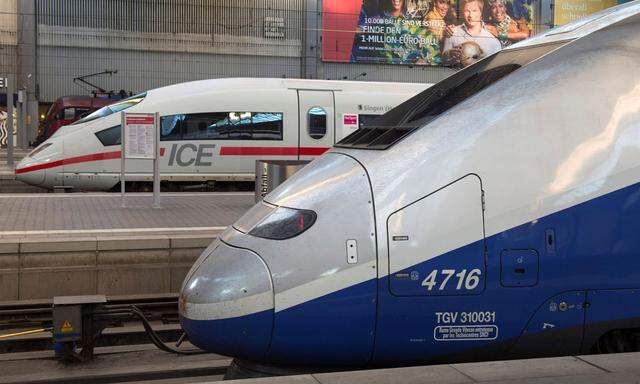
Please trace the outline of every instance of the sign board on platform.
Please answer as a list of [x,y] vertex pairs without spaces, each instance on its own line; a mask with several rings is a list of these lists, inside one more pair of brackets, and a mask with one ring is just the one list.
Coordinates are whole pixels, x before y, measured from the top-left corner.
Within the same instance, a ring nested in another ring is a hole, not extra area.
[[0,77],[0,88],[4,88],[8,87],[8,78],[4,77]]
[[124,157],[130,159],[155,159],[156,127],[155,114],[126,114],[124,120]]
[[129,113],[123,112],[121,120],[121,161],[121,170],[120,179],[122,207],[126,207],[125,199],[126,169],[126,159],[149,159],[153,160],[153,207],[160,207],[160,182],[159,159],[159,113]]

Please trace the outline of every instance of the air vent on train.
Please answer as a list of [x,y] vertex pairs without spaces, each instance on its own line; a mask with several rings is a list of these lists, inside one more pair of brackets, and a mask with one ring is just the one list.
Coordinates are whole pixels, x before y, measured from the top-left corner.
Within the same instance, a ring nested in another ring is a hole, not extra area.
[[383,150],[388,148],[418,127],[407,127],[379,126],[365,125],[335,144],[335,147]]

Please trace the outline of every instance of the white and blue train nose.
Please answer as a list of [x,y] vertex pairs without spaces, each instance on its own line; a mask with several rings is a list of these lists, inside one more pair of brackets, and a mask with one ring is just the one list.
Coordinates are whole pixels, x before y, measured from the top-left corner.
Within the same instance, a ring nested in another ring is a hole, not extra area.
[[[210,352],[262,363],[299,366],[362,364],[370,361],[374,340],[375,325],[377,273],[374,219],[370,185],[364,168],[351,157],[329,153],[315,160],[268,195],[231,226],[203,253],[185,279],[180,300],[181,324],[193,344]],[[336,348],[336,345],[349,345],[349,348]]]
[[180,298],[180,312],[181,324],[193,344],[205,350],[214,350],[221,354],[259,360],[264,357],[269,346],[273,326],[274,310],[274,298],[272,281],[267,266],[259,255],[251,251],[232,247],[223,243],[218,243],[211,253],[203,255],[201,260],[193,268],[184,283]]

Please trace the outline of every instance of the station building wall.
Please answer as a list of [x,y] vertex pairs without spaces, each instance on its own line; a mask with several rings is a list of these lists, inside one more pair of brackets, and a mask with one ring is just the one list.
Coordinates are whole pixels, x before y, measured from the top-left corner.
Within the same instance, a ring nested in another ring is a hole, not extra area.
[[38,100],[49,103],[62,95],[87,93],[72,81],[74,77],[108,70],[118,70],[116,75],[96,77],[90,80],[109,90],[125,90],[135,92],[179,82],[209,78],[245,76],[252,77],[298,77],[332,79],[351,79],[375,81],[434,82],[445,77],[453,71],[445,68],[422,68],[403,66],[323,63],[320,56],[321,34],[321,0],[239,0],[231,2],[222,0],[164,0],[158,1],[136,0],[34,0],[36,4],[37,36]]
[[0,1],[0,75],[5,75],[9,73],[16,73],[17,44],[17,5],[16,1]]
[[298,58],[242,56],[238,55],[218,55],[202,53],[191,53],[187,55],[177,52],[160,52],[136,50],[108,49],[94,49],[71,47],[44,46],[40,47],[39,64],[40,101],[52,101],[61,95],[78,94],[89,94],[73,82],[73,78],[81,74],[97,73],[106,69],[117,69],[118,73],[112,76],[103,76],[86,80],[97,83],[105,89],[118,91],[122,89],[136,93],[167,85],[195,80],[225,77],[300,77]]
[[[73,82],[73,78],[106,70],[117,70],[118,74],[88,79],[108,90],[137,92],[178,82],[210,78],[243,76],[254,77],[292,77],[373,81],[437,82],[454,72],[450,68],[375,64],[352,64],[323,62],[321,57],[322,37],[322,0],[9,0],[2,0],[0,6],[0,71],[19,73],[18,79],[26,79],[24,67],[34,72],[32,79],[36,86],[27,84],[28,92],[41,102],[48,103],[63,95],[89,93]],[[34,41],[30,41],[25,30],[35,25]],[[18,47],[36,47],[29,51]],[[546,4],[551,0],[536,0]]]

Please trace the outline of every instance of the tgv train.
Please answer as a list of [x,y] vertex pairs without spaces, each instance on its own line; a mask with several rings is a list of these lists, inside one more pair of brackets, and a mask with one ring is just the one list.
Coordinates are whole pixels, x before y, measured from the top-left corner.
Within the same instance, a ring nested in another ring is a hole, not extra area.
[[181,323],[191,342],[205,350],[233,357],[261,365],[385,365],[476,360],[637,350],[640,319],[640,1],[635,1],[549,31],[486,58],[458,72],[353,133],[266,196],[207,248],[188,273],[179,296]]
[[[119,182],[121,167],[120,156],[121,112],[159,112],[161,117],[160,130],[160,166],[161,178],[172,182],[233,181],[253,181],[256,159],[273,159],[310,160],[321,154],[337,141],[357,129],[359,125],[376,117],[427,88],[427,84],[277,79],[231,78],[189,82],[152,90],[104,107],[71,125],[60,130],[31,153],[15,169],[17,179],[33,185],[49,188],[60,187],[83,190],[109,190]],[[149,160],[128,160],[126,164],[126,180],[134,182],[151,180],[153,166]]]

